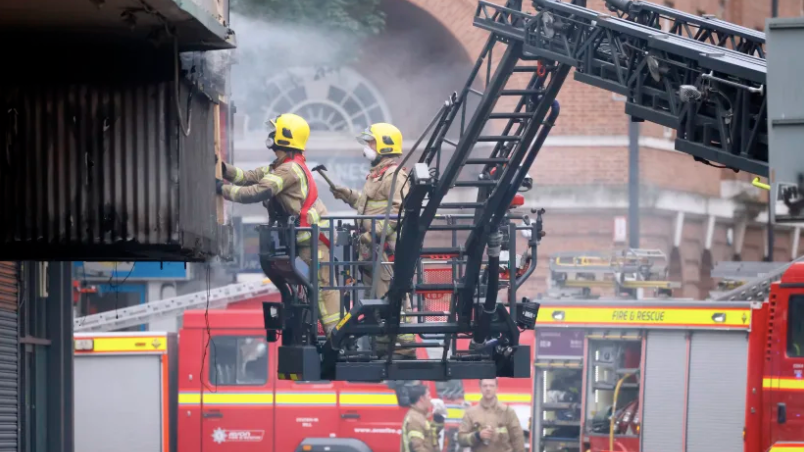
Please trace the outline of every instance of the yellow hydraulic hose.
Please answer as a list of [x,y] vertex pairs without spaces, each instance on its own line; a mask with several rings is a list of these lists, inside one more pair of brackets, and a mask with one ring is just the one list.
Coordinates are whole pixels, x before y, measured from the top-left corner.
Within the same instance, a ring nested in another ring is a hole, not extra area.
[[755,177],[752,182],[752,185],[761,189],[768,190],[770,190],[770,186],[769,184],[765,184],[761,182],[759,177]]
[[610,430],[609,447],[609,451],[614,451],[614,431],[617,402],[618,397],[621,386],[625,380],[634,375],[635,374],[630,373],[625,375],[617,382],[614,393],[614,398],[612,407],[612,411],[610,419]]

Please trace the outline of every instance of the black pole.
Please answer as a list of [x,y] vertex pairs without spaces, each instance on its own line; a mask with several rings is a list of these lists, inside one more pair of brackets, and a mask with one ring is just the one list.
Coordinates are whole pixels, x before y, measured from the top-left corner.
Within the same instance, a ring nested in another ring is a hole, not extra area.
[[[768,262],[772,262],[774,260],[773,256],[774,252],[774,236],[773,225],[771,219],[771,201],[769,196],[768,210],[767,233],[767,244],[768,252],[766,257]],[[774,18],[778,16],[778,0],[771,0],[771,16]]]
[[640,248],[639,202],[639,145],[640,123],[632,120],[629,123],[629,178],[628,183],[629,203],[628,220],[629,248]]
[[778,16],[778,0],[771,0],[771,16],[775,18],[776,17]]

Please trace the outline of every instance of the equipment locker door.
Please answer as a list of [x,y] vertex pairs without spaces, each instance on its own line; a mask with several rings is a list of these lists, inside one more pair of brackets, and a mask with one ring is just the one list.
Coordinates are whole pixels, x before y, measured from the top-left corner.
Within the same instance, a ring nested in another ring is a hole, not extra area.
[[[238,330],[212,329],[201,379],[203,386],[202,407],[202,430],[204,450],[218,450],[224,452],[262,452],[273,449],[274,402],[273,377],[269,371],[269,360],[274,359],[265,340],[265,332],[258,330]],[[205,331],[204,343],[207,335]]]
[[776,316],[774,330],[778,332],[779,349],[771,354],[770,375],[766,374],[763,386],[770,386],[770,403],[764,408],[769,415],[767,427],[770,433],[770,444],[781,442],[804,442],[804,294],[783,295],[777,298],[775,312],[786,312],[787,316]]
[[713,331],[694,331],[691,337],[689,371],[687,421],[687,452],[734,451],[742,450],[746,400],[744,395],[747,382],[747,368],[748,340],[745,332]]

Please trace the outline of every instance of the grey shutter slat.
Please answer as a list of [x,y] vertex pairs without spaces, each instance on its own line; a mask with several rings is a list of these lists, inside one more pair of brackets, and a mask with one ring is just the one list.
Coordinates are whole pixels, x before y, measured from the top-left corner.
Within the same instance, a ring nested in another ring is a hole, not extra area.
[[693,332],[691,341],[687,435],[687,452],[738,451],[744,447],[742,434],[744,425],[745,407],[745,395],[747,380],[747,336],[745,332]]
[[16,452],[18,444],[18,400],[19,395],[18,386],[18,357],[19,351],[17,310],[19,289],[18,284],[18,265],[14,262],[0,262],[0,452]]
[[17,264],[14,262],[10,262],[0,261],[0,308],[15,311],[17,310],[18,298],[18,279]]
[[646,343],[645,380],[642,428],[643,441],[642,450],[670,452],[682,450],[683,417],[684,405],[684,377],[686,354],[685,331],[649,331]]
[[0,307],[0,452],[17,451],[18,427],[18,358],[17,313]]

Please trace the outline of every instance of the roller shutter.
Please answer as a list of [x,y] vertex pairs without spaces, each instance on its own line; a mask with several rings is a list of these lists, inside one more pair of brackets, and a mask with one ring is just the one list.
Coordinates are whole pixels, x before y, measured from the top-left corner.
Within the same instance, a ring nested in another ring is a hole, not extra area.
[[692,334],[690,360],[688,420],[687,427],[687,452],[738,451],[743,449],[743,433],[745,410],[747,375],[747,334],[743,332],[696,332]]
[[19,354],[17,311],[19,289],[18,284],[18,264],[13,262],[0,262],[0,452],[11,451],[17,451],[18,437],[18,352]]
[[647,336],[645,366],[644,408],[642,424],[643,443],[642,450],[647,452],[660,451],[681,451],[684,413],[684,393],[686,350],[685,331],[650,331]]

